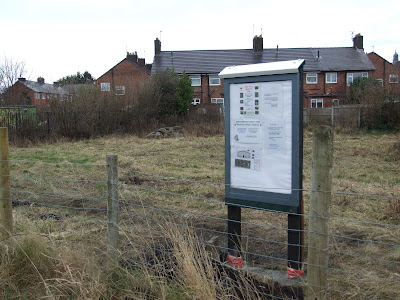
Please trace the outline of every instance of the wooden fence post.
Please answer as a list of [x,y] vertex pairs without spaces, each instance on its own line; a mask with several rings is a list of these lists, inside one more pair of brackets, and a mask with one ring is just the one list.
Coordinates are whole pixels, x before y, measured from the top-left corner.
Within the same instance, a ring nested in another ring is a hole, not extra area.
[[9,154],[9,147],[8,132],[8,128],[1,127],[0,130],[0,149],[1,153],[0,172],[0,222],[1,220],[0,229],[0,237],[4,238],[5,237],[13,233],[13,216],[12,212],[11,187],[10,177]]
[[118,256],[118,242],[119,238],[118,223],[119,206],[118,191],[118,156],[114,154],[109,154],[106,156],[107,172],[108,204],[107,206],[108,212],[107,243],[107,253],[110,265],[112,265],[116,263]]
[[313,136],[312,171],[312,181],[311,186],[310,209],[309,233],[308,246],[307,275],[307,285],[306,300],[326,299],[327,281],[327,273],[329,254],[328,248],[329,246],[329,224],[331,196],[332,171],[333,155],[333,137],[332,128],[328,126],[319,126],[314,129]]

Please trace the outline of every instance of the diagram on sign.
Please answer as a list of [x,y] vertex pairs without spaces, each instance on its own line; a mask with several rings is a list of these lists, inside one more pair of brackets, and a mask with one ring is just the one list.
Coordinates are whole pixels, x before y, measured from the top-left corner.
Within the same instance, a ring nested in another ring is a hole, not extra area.
[[260,171],[261,167],[261,157],[260,153],[261,149],[256,147],[251,148],[249,147],[235,147],[235,151],[236,155],[234,159],[234,165],[235,167],[247,169],[256,171]]

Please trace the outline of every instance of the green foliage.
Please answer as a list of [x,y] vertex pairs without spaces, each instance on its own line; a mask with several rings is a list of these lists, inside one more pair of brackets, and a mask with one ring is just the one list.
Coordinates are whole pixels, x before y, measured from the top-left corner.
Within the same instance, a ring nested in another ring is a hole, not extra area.
[[23,91],[21,97],[20,95],[19,104],[22,105],[30,105],[32,104],[31,99],[28,95],[27,91]]
[[193,96],[194,92],[192,85],[191,87],[192,82],[190,77],[185,73],[183,73],[183,75],[179,78],[179,82],[177,94],[176,105],[176,112],[179,114],[186,114],[189,109],[190,105],[193,100]]
[[147,84],[143,86],[143,87],[139,93],[139,102],[138,109],[150,119],[168,116],[182,115],[187,113],[193,98],[193,88],[191,85],[191,79],[185,72],[181,77],[172,69],[167,69],[162,72],[155,74]]
[[73,84],[80,84],[93,83],[95,80],[92,76],[88,71],[86,71],[82,74],[79,72],[76,73],[76,75],[72,75],[66,76],[58,80],[58,81],[60,85]]
[[398,129],[400,125],[399,105],[392,96],[386,93],[380,82],[372,78],[356,78],[350,88],[349,98],[348,99],[350,104],[362,104],[361,113],[361,127],[372,130],[389,130]]
[[155,88],[159,90],[161,97],[159,102],[158,113],[160,116],[171,115],[175,114],[176,110],[176,103],[177,93],[179,85],[179,77],[175,71],[168,68],[160,73],[158,73],[152,78],[155,82]]
[[375,79],[367,77],[360,78],[355,79],[352,84],[350,88],[349,103],[356,104],[374,104],[383,103],[385,99],[384,92],[383,88],[380,82]]

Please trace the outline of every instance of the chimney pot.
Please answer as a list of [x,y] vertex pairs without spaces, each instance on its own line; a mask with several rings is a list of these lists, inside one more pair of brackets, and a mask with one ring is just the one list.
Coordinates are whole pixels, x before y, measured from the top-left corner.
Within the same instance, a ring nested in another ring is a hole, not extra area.
[[39,77],[38,76],[37,81],[39,84],[44,84],[45,83],[45,79],[43,77]]

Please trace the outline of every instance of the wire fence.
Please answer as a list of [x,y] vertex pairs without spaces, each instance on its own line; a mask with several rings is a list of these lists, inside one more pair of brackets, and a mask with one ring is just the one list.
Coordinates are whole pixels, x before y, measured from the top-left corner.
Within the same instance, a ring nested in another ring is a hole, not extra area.
[[[166,228],[190,228],[196,235],[196,243],[209,250],[213,258],[225,265],[229,251],[228,244],[227,223],[236,221],[227,219],[227,204],[224,198],[225,183],[167,176],[118,167],[118,221],[115,225],[119,233],[118,252],[123,262],[142,263],[141,258],[150,246],[159,256],[166,256],[170,249],[171,234]],[[329,299],[394,299],[400,297],[400,226],[398,217],[384,218],[379,212],[383,210],[396,210],[400,202],[400,197],[396,195],[379,195],[337,191],[330,191],[332,198],[331,216],[327,218],[329,222],[329,234],[309,230],[309,223],[313,217],[309,210],[310,189],[303,189],[304,214],[296,214],[304,218],[305,228],[298,231],[304,235],[304,245],[297,245],[305,251],[303,269],[307,270],[308,264],[309,239],[312,234],[327,235],[329,243],[328,249],[318,249],[328,253],[328,265],[322,266],[328,274],[327,284],[323,287]],[[70,247],[81,243],[99,255],[105,252],[110,221],[107,217],[111,210],[107,203],[109,199],[107,173],[108,164],[86,164],[21,160],[10,160],[11,199],[13,204],[16,233],[34,230]],[[290,262],[287,257],[288,245],[288,231],[287,214],[277,211],[243,206],[241,242],[242,272],[261,280],[267,278],[298,291],[293,296],[272,294],[257,286],[253,287],[259,295],[281,299],[303,298],[298,290],[307,287],[307,273],[292,279],[287,279],[287,267]]]
[[[304,219],[304,228],[294,228],[289,225],[288,215],[276,210],[242,205],[242,219],[230,218],[226,208],[234,204],[225,199],[225,190],[228,186],[220,180],[213,180],[208,176],[188,176],[184,178],[142,171],[131,167],[122,159],[119,167],[116,155],[107,155],[106,163],[67,163],[56,157],[40,157],[41,160],[9,160],[3,144],[4,137],[2,130],[1,191],[2,203],[10,199],[13,205],[16,233],[32,232],[46,236],[58,244],[75,249],[82,249],[110,261],[117,261],[126,267],[150,265],[156,273],[160,260],[167,270],[174,269],[182,250],[176,251],[176,242],[191,243],[206,251],[212,259],[213,267],[224,270],[239,286],[242,279],[239,274],[251,279],[251,292],[258,296],[277,299],[303,299],[305,290],[322,290],[328,299],[356,298],[361,299],[392,299],[400,296],[397,288],[400,280],[399,216],[400,210],[400,199],[395,192],[396,178],[386,191],[380,189],[373,193],[358,192],[351,187],[340,191],[332,191],[325,186],[318,185],[318,191],[307,188],[290,191],[294,193],[302,192],[304,202],[304,213],[290,214]],[[315,193],[332,196],[331,206],[325,209],[331,213],[316,215],[312,204]],[[296,257],[301,258],[300,270],[291,270],[286,267],[299,263],[287,254],[294,246],[299,252]],[[315,274],[326,277],[326,281],[317,285],[310,279]],[[294,233],[303,238],[303,243],[293,242],[288,236]],[[240,232],[233,233],[229,228],[230,224],[240,224]],[[205,158],[218,164],[221,157],[212,155]],[[193,259],[206,260],[193,251]],[[327,245],[315,243],[316,239],[324,239]],[[192,233],[195,239],[187,240]],[[275,187],[263,187],[273,191]],[[321,260],[313,260],[317,256],[321,256]],[[389,170],[395,175],[397,170]]]

